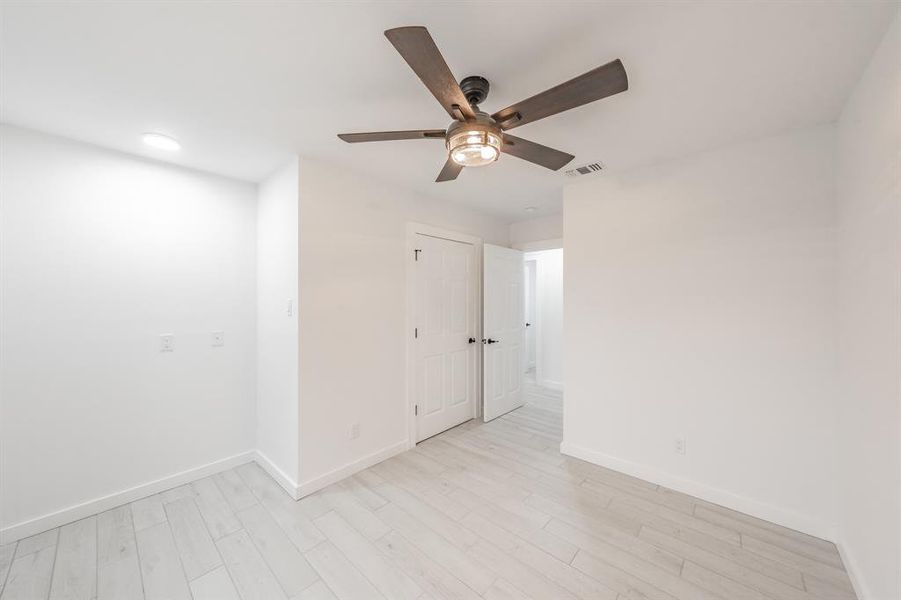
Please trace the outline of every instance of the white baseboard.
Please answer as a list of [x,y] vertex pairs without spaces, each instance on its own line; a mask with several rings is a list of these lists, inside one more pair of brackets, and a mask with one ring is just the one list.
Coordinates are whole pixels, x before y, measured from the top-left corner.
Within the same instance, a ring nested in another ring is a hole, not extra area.
[[249,462],[256,462],[283,488],[295,499],[303,497],[404,451],[408,449],[408,442],[405,440],[345,465],[324,475],[299,485],[260,451],[252,450],[190,469],[156,480],[75,505],[3,528],[0,532],[0,545],[4,545],[146,497]]
[[298,498],[304,497],[367,468],[403,452],[410,448],[408,441],[404,440],[338,468],[323,475],[302,483],[298,488]]
[[849,552],[843,536],[840,531],[835,542],[843,564],[848,575],[858,600],[879,600],[871,594],[863,579],[857,562]]
[[49,530],[151,495],[253,461],[255,457],[255,452],[249,451],[174,474],[166,477],[72,506],[3,528],[0,532],[0,545],[5,544]]
[[264,454],[257,449],[254,453],[256,462],[294,499],[297,500],[301,497],[299,494],[299,487],[297,483]]
[[836,532],[834,527],[819,520],[789,509],[779,507],[705,484],[675,476],[646,465],[636,463],[589,449],[563,442],[560,446],[561,453],[691,495],[704,500],[801,532],[830,541],[835,541]]

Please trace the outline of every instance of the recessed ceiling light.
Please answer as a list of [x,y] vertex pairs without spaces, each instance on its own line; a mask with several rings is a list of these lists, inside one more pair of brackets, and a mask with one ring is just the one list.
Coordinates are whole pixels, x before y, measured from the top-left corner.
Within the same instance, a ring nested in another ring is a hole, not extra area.
[[181,147],[180,143],[173,138],[162,134],[149,132],[143,134],[142,139],[144,143],[154,148],[167,151],[178,151]]
[[535,207],[529,206],[524,209],[526,213],[527,212],[533,212],[537,209]]

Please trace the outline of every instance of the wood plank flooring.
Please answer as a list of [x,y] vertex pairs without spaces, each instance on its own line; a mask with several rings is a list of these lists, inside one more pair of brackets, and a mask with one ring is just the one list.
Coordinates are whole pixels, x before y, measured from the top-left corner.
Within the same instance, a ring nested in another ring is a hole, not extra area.
[[256,465],[248,464],[0,548],[0,600],[192,600],[520,599],[675,600],[853,600],[855,595],[833,544],[609,470],[560,455],[561,395],[531,384],[525,406],[488,424],[472,421],[423,442],[415,448],[296,503]]

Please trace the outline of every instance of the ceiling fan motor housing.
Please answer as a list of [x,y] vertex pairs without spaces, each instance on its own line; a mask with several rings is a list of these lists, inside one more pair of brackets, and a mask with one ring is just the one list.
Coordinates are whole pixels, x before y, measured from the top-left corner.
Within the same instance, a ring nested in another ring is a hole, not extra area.
[[474,106],[481,104],[487,97],[489,90],[489,81],[485,78],[481,76],[469,76],[460,81],[460,87],[469,103]]

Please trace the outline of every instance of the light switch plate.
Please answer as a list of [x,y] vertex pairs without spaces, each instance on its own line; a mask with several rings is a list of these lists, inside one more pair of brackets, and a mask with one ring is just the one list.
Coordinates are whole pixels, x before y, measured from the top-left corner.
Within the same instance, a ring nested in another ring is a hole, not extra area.
[[162,334],[160,337],[160,352],[170,352],[174,351],[174,334]]

